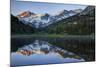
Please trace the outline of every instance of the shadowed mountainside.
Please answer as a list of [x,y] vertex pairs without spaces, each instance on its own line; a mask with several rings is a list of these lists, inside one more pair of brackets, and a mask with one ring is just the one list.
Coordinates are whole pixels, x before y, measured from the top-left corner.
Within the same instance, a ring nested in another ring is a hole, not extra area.
[[22,22],[17,19],[19,18],[14,17],[16,16],[11,15],[11,34],[22,34],[27,33],[25,34],[34,33],[34,29],[28,25],[23,24]]

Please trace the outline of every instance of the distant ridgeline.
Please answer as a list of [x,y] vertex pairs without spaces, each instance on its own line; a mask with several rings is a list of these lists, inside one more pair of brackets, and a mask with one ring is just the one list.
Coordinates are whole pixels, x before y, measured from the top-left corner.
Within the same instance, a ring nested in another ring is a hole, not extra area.
[[[41,22],[40,19],[37,23],[34,19],[34,17],[35,16],[37,15],[35,13],[34,16],[33,17],[33,13],[31,18],[30,16],[30,12],[26,13],[28,12],[24,13],[25,17],[19,18],[18,16],[14,17],[15,16],[11,15],[11,33],[14,34],[24,34],[31,33],[29,34],[34,33],[39,33],[43,34],[41,33],[54,34],[61,34],[76,35],[94,35],[95,33],[95,6],[88,6],[87,8],[81,11],[80,9],[80,12],[74,15],[74,14],[68,17],[65,16],[65,13],[67,16],[68,14],[66,13],[70,13],[68,12],[70,11],[64,12],[64,14],[60,14],[59,16],[51,17],[50,15],[46,14],[41,16],[42,21]],[[33,21],[31,25],[30,21],[29,22],[27,21],[26,23],[25,19],[29,20],[34,20],[34,23]],[[43,21],[45,22],[46,22],[48,21],[48,22],[48,24],[46,23],[42,23]],[[72,11],[69,12],[71,13],[75,13],[75,10],[74,12]],[[56,19],[58,18],[61,20],[55,20],[56,17]],[[65,17],[61,19],[61,18],[58,17]],[[33,25],[37,25],[36,24],[40,26],[35,26]],[[51,22],[50,19],[51,19],[52,19]],[[49,19],[49,22],[48,20],[48,19]],[[44,20],[45,18],[45,21]]]

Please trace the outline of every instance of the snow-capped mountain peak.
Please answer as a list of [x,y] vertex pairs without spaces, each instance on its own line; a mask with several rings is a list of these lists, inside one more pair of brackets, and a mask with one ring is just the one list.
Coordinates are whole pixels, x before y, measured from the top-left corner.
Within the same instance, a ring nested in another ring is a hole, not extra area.
[[64,10],[63,10],[58,13],[60,14],[66,14],[70,11]]
[[30,25],[36,28],[46,27],[47,26],[53,23],[54,22],[61,20],[65,18],[67,18],[76,14],[82,11],[80,10],[82,9],[78,9],[76,10],[68,10],[70,11],[66,10],[63,10],[58,13],[58,15],[52,16],[51,15],[47,13],[43,14],[37,14],[29,11],[25,11],[17,15],[18,19],[24,23],[25,24],[32,24]]
[[36,14],[29,11],[23,11],[25,12],[22,12],[16,16],[20,18],[28,17],[32,15],[34,15]]
[[83,11],[82,9],[75,9],[74,12],[79,13]]

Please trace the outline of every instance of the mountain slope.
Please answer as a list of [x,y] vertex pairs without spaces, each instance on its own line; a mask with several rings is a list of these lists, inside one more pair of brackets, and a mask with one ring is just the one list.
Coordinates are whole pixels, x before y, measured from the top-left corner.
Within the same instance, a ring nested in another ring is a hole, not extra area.
[[75,9],[77,10],[72,10],[66,11],[68,10],[62,10],[61,13],[60,11],[58,15],[55,15],[53,16],[49,14],[45,13],[46,14],[36,14],[32,12],[28,11],[25,11],[17,15],[18,19],[23,22],[23,23],[29,25],[27,24],[31,24],[32,27],[38,28],[42,28],[47,26],[53,23],[58,21],[69,17],[81,12],[83,10],[79,9]]
[[11,34],[24,34],[22,33],[26,34],[30,33],[34,33],[34,29],[28,25],[23,24],[22,22],[18,20],[18,18],[12,15],[11,16]]
[[50,25],[44,30],[49,33],[63,34],[78,35],[88,35],[95,34],[95,7],[93,6],[88,6],[87,8],[80,13],[78,14],[67,18],[57,22],[57,23]]
[[89,15],[94,16],[95,14],[95,6],[88,6],[87,8],[80,13],[78,14],[81,15]]

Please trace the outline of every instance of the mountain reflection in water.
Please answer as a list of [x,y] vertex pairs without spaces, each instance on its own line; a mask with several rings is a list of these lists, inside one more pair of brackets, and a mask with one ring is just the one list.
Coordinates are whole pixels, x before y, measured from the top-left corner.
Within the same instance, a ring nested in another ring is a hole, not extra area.
[[50,44],[50,43],[43,41],[39,40],[35,40],[34,42],[28,45],[24,45],[23,47],[18,48],[18,49],[16,52],[12,52],[11,55],[11,64],[14,65],[23,65],[34,64],[32,65],[39,64],[43,64],[56,63],[60,63],[71,62],[75,62],[86,61],[77,55],[71,52],[68,52],[68,51],[58,47]]

